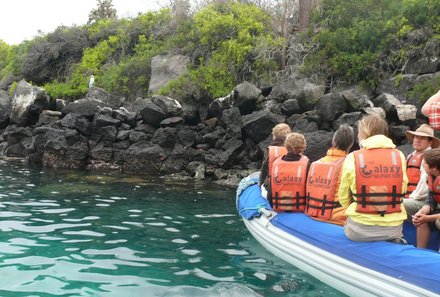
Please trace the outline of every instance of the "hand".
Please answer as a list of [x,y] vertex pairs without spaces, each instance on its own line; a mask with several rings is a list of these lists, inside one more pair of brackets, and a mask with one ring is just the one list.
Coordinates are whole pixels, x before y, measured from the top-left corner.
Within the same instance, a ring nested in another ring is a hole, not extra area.
[[421,213],[416,213],[416,214],[412,216],[412,223],[417,227],[423,224],[428,222],[428,215]]

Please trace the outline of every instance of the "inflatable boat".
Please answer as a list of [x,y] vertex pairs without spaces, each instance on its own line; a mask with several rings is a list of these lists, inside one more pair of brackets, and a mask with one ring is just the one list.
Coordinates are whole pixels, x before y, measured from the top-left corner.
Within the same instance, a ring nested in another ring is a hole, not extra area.
[[437,232],[431,235],[430,247],[437,250],[415,248],[415,231],[411,224],[405,224],[404,229],[404,237],[409,243],[405,245],[388,242],[354,242],[346,238],[341,226],[318,221],[313,219],[302,213],[277,213],[272,210],[267,200],[262,196],[261,189],[258,185],[258,172],[242,180],[237,188],[237,210],[242,217],[247,228],[257,241],[273,254],[342,292],[350,296],[440,296],[440,255],[438,251],[439,240]]

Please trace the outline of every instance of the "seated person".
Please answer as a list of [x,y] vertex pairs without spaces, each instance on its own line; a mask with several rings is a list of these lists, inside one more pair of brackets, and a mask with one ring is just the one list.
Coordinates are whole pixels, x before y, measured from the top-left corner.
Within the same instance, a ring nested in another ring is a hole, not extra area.
[[429,194],[424,206],[413,216],[412,221],[417,229],[417,248],[426,248],[429,241],[431,229],[435,229],[440,230],[440,157],[440,149],[436,148],[425,152],[423,165],[426,172],[428,174]]
[[278,212],[304,212],[306,203],[305,189],[308,166],[309,166],[309,159],[302,154],[306,148],[306,141],[303,135],[298,133],[291,133],[287,135],[285,142],[285,147],[287,150],[287,154],[275,160],[270,173],[270,181],[268,195],[268,199],[273,209]]
[[337,193],[340,184],[341,170],[343,161],[354,143],[354,132],[353,128],[347,125],[341,125],[334,134],[332,140],[332,147],[327,152],[326,156],[312,163],[309,170],[306,187],[307,201],[306,214],[318,220],[325,221],[339,225],[343,225],[345,221],[345,209],[339,204]]
[[409,141],[413,146],[414,150],[407,158],[407,169],[408,183],[407,192],[403,201],[408,216],[408,220],[412,222],[412,216],[422,208],[428,195],[429,191],[427,181],[427,174],[423,168],[422,164],[423,162],[423,155],[425,151],[438,147],[440,143],[440,140],[434,136],[434,131],[428,124],[423,124],[415,131],[407,131],[406,135]]
[[271,168],[274,160],[281,156],[285,155],[287,152],[284,146],[284,142],[286,138],[287,134],[291,133],[291,128],[286,124],[282,123],[276,125],[272,130],[272,141],[268,148],[268,152],[262,164],[260,172],[259,185],[263,185],[267,188],[270,179],[269,174],[271,172]]
[[388,136],[388,123],[382,118],[375,115],[367,115],[358,123],[358,136],[360,149],[347,155],[342,168],[341,181],[338,192],[339,201],[342,206],[347,208],[346,213],[347,218],[344,227],[344,232],[349,239],[362,242],[379,241],[394,241],[399,243],[403,242],[403,222],[407,217],[405,209],[400,206],[407,186],[406,165],[405,157],[401,151],[397,150],[395,145]]
[[438,92],[430,97],[424,104],[421,109],[421,113],[427,117],[431,116],[429,114],[429,113],[431,105],[435,104],[439,102],[440,102],[440,90],[438,90]]

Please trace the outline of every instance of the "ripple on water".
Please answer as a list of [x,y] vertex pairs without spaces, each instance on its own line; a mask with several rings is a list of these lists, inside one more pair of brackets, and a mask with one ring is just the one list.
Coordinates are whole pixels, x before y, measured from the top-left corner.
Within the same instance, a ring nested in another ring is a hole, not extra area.
[[105,236],[106,234],[98,232],[87,230],[83,230],[79,231],[66,231],[62,233],[66,235],[84,236],[101,237]]
[[174,243],[181,244],[185,244],[189,242],[187,240],[176,238],[178,239],[173,239],[172,242]]
[[15,212],[3,211],[4,212],[0,212],[0,217],[4,218],[7,217],[25,217],[32,216],[32,214],[30,213]]
[[66,208],[62,209],[36,209],[32,211],[36,212],[40,212],[48,214],[58,214],[71,212],[77,210],[74,208]]

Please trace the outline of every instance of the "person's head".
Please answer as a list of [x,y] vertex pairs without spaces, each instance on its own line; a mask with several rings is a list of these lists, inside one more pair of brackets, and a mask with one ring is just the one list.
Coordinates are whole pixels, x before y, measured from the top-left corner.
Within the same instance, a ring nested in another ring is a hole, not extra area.
[[340,150],[348,152],[350,150],[354,143],[354,129],[350,126],[343,124],[336,130],[333,136],[332,141],[332,146]]
[[286,148],[289,153],[299,154],[303,153],[306,148],[306,142],[305,137],[301,134],[293,132],[294,133],[289,133],[286,137],[284,144]]
[[272,129],[272,133],[273,139],[278,139],[285,140],[287,135],[287,134],[291,133],[291,129],[290,129],[289,125],[288,125],[284,123],[280,123],[282,124],[278,124]]
[[440,149],[436,147],[436,149],[429,150],[424,153],[423,156],[424,161],[423,165],[426,172],[431,175],[438,176],[440,175]]
[[378,116],[374,115],[368,115],[358,122],[358,136],[359,142],[372,136],[377,135],[384,135],[388,137],[388,125],[386,121],[382,118]]
[[436,138],[434,135],[434,130],[430,126],[426,124],[422,124],[416,131],[408,131],[406,132],[406,136],[416,151],[423,151],[429,147],[435,148],[439,146],[440,144],[440,139]]

